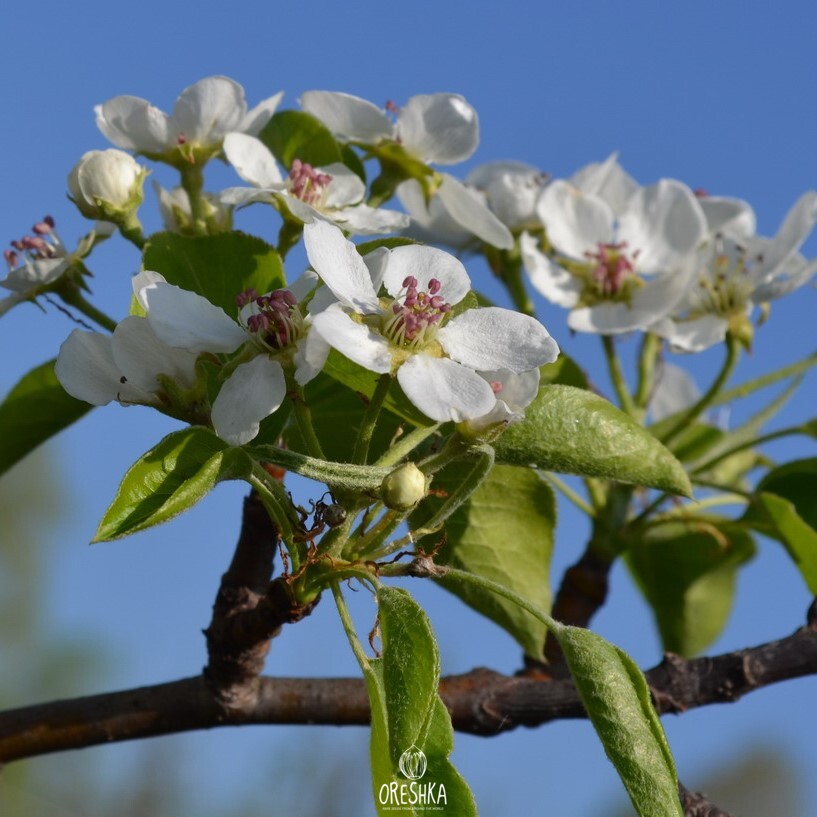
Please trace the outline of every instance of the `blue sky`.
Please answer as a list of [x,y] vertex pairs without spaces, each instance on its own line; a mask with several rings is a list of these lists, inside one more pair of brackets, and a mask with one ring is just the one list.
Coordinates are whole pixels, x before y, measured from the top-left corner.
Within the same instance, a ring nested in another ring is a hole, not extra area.
[[[343,90],[380,103],[438,90],[462,93],[480,113],[481,145],[473,160],[453,172],[493,159],[510,158],[531,162],[559,178],[618,149],[623,166],[643,184],[669,176],[713,193],[747,198],[757,211],[760,234],[772,234],[799,194],[817,185],[817,72],[813,44],[817,10],[806,0],[775,7],[724,0],[717,3],[583,2],[417,2],[395,6],[372,2],[167,5],[151,0],[127,7],[98,2],[67,4],[47,1],[35,6],[12,1],[4,9],[5,42],[0,57],[0,95],[6,110],[0,169],[0,222],[9,241],[49,212],[67,243],[81,234],[87,225],[65,198],[65,176],[84,151],[108,146],[94,124],[92,106],[120,93],[145,97],[167,111],[183,88],[207,74],[226,74],[244,84],[250,104],[283,89],[285,107],[296,107],[299,94],[310,89]],[[110,646],[110,668],[88,692],[157,682],[195,673],[204,661],[203,628],[236,534],[241,486],[222,486],[198,508],[162,529],[107,545],[85,546],[126,467],[175,425],[145,410],[108,407],[77,425],[50,449],[72,503],[59,532],[46,615],[56,634],[96,636]],[[487,814],[540,813],[593,816],[619,791],[616,780],[587,724],[567,723],[486,740],[459,736],[455,756]],[[737,706],[714,708],[665,722],[687,785],[746,743],[765,742],[791,757],[806,756],[813,734],[796,712],[813,696],[813,679],[758,693]],[[292,767],[286,748],[296,735],[320,743],[321,751],[358,753],[363,792],[368,787],[363,731],[252,729],[168,739],[189,753],[189,784],[206,803],[240,789],[251,756],[268,751],[277,775]],[[778,546],[766,542],[740,582],[735,617],[715,649],[727,650],[785,635],[803,622],[809,595]],[[508,638],[434,588],[414,588],[429,605],[448,673],[485,665],[512,672],[518,665],[518,650]],[[274,645],[267,671],[276,674],[336,675],[356,672],[328,601],[306,622],[286,632]],[[57,314],[24,306],[0,320],[0,391],[5,392],[28,369],[53,355],[72,326]],[[751,356],[739,368],[741,379],[814,351],[816,292],[809,287],[774,308]],[[647,611],[623,570],[614,571],[612,600],[598,617],[598,628],[647,667],[661,654]],[[124,314],[137,255],[122,242],[111,242],[93,257],[94,290],[111,314]],[[602,379],[595,339],[568,336],[562,312],[538,300],[543,320],[563,348]],[[583,544],[580,525],[566,512],[558,533],[554,573],[577,557]],[[135,749],[125,746],[92,750],[100,765],[123,769]],[[721,350],[712,350],[688,362],[703,382],[720,360]],[[810,414],[813,376],[785,417],[802,419]],[[274,239],[273,225],[254,212],[239,224]],[[810,807],[817,810],[817,783],[810,783]],[[805,254],[817,255],[817,240],[811,238]],[[789,456],[814,456],[814,445],[795,453]],[[372,612],[360,599],[361,622]],[[170,183],[163,169],[154,176]]]

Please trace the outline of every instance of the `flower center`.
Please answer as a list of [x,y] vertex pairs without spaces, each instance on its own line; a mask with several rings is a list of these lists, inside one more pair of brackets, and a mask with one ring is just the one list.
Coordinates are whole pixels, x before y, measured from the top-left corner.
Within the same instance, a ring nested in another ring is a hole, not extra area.
[[45,216],[42,221],[33,225],[32,229],[33,235],[26,235],[19,239],[12,240],[10,244],[14,249],[4,251],[3,255],[10,270],[14,269],[19,265],[21,252],[25,261],[35,261],[65,256],[66,252],[55,231],[55,220],[50,216]]
[[383,320],[382,332],[394,345],[417,348],[422,347],[432,340],[444,315],[451,311],[451,306],[439,293],[442,284],[436,279],[429,280],[427,292],[418,290],[418,280],[413,276],[407,276],[402,284],[403,289],[389,306]]
[[319,172],[311,165],[296,158],[293,160],[287,183],[287,189],[291,195],[312,206],[319,206],[326,190],[333,177],[328,174]]
[[699,278],[698,285],[693,294],[694,304],[691,312],[695,315],[714,313],[723,316],[728,316],[744,310],[754,287],[751,274],[751,269],[753,261],[762,262],[762,254],[751,258],[744,247],[731,243],[727,248],[720,236],[716,236],[716,243],[710,259]]
[[291,346],[304,335],[304,319],[293,293],[285,289],[277,290],[261,297],[251,288],[237,295],[236,302],[240,309],[239,320],[259,345],[269,352],[278,352]]
[[584,256],[594,263],[591,273],[592,279],[600,295],[604,297],[614,297],[621,292],[627,281],[637,278],[634,267],[634,262],[640,251],[638,250],[630,254],[625,252],[627,246],[626,242],[604,244],[599,241],[596,252],[586,251]]

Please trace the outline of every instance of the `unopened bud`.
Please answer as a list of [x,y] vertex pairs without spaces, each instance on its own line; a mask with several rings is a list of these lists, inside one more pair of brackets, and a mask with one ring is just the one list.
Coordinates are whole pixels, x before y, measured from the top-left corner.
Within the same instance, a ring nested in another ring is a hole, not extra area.
[[393,470],[383,481],[381,487],[381,498],[385,505],[392,510],[405,511],[414,507],[426,494],[426,477],[414,463],[406,463]]
[[136,211],[143,199],[143,181],[147,171],[128,154],[119,150],[110,149],[102,151],[88,151],[72,169],[68,179],[70,196],[85,217],[109,221],[117,221]]

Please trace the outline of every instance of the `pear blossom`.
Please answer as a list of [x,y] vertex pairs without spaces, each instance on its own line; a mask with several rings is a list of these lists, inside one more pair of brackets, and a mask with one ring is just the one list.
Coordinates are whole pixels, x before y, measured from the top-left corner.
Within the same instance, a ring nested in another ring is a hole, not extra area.
[[76,250],[70,253],[58,236],[53,218],[47,216],[31,228],[34,235],[27,235],[11,242],[12,249],[3,252],[10,273],[0,282],[0,286],[13,293],[0,300],[0,317],[16,305],[25,301],[33,301],[37,295],[45,292],[73,267],[81,262],[91,251],[95,245],[109,237],[115,229],[113,224],[106,222],[97,222],[93,230],[81,239]]
[[162,376],[170,379],[183,389],[191,389],[196,383],[195,366],[198,354],[183,349],[173,348],[160,341],[144,317],[130,316],[121,321],[111,336],[75,329],[62,345],[55,366],[55,373],[66,392],[76,398],[97,406],[105,405],[115,400],[125,405],[136,404],[159,405],[165,398]]
[[[308,91],[299,98],[303,109],[323,122],[339,139],[364,145],[377,145],[383,143],[398,143],[409,155],[425,162],[445,165],[459,163],[469,158],[477,148],[479,140],[478,114],[460,94],[440,93],[413,96],[399,109],[392,103],[384,110],[361,98],[345,93],[321,91]],[[396,113],[396,121],[392,121],[386,110]]]
[[82,214],[88,218],[112,221],[135,211],[143,201],[143,183],[147,170],[141,166],[128,154],[118,149],[87,151],[67,176],[70,196]]
[[141,98],[130,96],[117,96],[94,108],[97,125],[104,135],[117,147],[173,164],[205,161],[219,152],[225,135],[232,131],[257,135],[273,115],[282,97],[282,91],[263,101],[248,111],[243,87],[235,81],[223,76],[212,76],[200,80],[183,91],[176,102],[172,115],[168,115]]
[[558,347],[542,325],[534,318],[501,308],[469,309],[452,318],[449,313],[470,291],[470,280],[460,261],[439,249],[417,245],[395,248],[380,258],[382,284],[389,296],[381,298],[367,266],[352,243],[344,239],[338,229],[321,221],[305,226],[304,235],[309,262],[338,300],[314,317],[313,328],[328,344],[362,367],[381,374],[394,373],[408,399],[431,420],[459,422],[488,414],[497,406],[494,390],[481,373],[504,368],[516,373],[526,372],[558,357]]
[[278,290],[262,296],[251,290],[237,295],[238,322],[200,295],[169,284],[158,272],[142,271],[134,280],[134,294],[146,312],[146,319],[158,338],[167,345],[197,353],[206,352],[230,354],[247,344],[247,353],[256,352],[251,359],[236,366],[221,388],[212,406],[211,419],[215,432],[230,445],[242,445],[258,435],[261,421],[280,407],[287,393],[285,369],[293,369],[296,382],[303,385],[319,373],[328,353],[328,347],[316,333],[310,333],[311,315],[303,315],[296,292],[304,296],[315,280],[308,276],[295,282],[289,289]]
[[276,202],[284,206],[289,214],[303,223],[309,223],[316,219],[324,219],[353,234],[374,235],[401,230],[409,224],[409,217],[402,213],[368,206],[363,201],[367,190],[364,182],[343,163],[333,163],[323,168],[316,168],[295,158],[288,176],[284,181],[273,155],[259,138],[239,133],[229,133],[224,140],[224,155],[242,178],[254,187],[248,188],[236,187],[223,191],[221,199],[230,204],[247,204],[257,201]]
[[585,193],[565,181],[554,181],[546,188],[539,201],[537,212],[547,231],[547,239],[556,254],[551,257],[542,252],[534,236],[524,233],[520,241],[523,260],[534,287],[552,302],[571,310],[568,322],[571,329],[609,335],[645,328],[674,309],[690,286],[693,273],[686,262],[706,234],[706,218],[693,192],[680,182],[665,179],[651,186],[636,189],[619,215],[601,196]]
[[522,162],[505,160],[486,163],[472,170],[466,178],[466,185],[483,192],[489,208],[503,224],[513,231],[540,226],[536,208],[538,200],[548,180],[548,175],[537,168]]
[[[153,187],[158,199],[160,215],[166,230],[186,235],[196,235],[189,197],[183,187],[177,187],[169,191],[154,180]],[[232,227],[232,206],[224,201],[221,195],[205,192],[201,196],[205,224],[209,234],[230,231]]]
[[817,272],[817,259],[808,262],[798,252],[817,222],[817,191],[809,191],[798,200],[786,216],[776,236],[772,239],[758,236],[747,236],[745,232],[750,223],[744,211],[726,225],[726,232],[712,235],[691,259],[690,265],[694,278],[694,284],[671,313],[655,323],[649,330],[666,339],[678,351],[697,352],[723,341],[729,330],[748,345],[753,331],[747,317],[754,307],[779,298],[808,282]]
[[[438,216],[429,210],[434,201],[465,233],[500,249],[510,249],[513,245],[513,237],[505,225],[491,212],[483,198],[450,174],[438,172],[434,183],[429,184],[425,178],[433,172],[415,163],[449,165],[466,160],[474,153],[480,139],[477,113],[461,95],[447,93],[412,96],[401,109],[390,102],[384,110],[365,100],[349,94],[323,91],[308,91],[300,99],[303,109],[321,120],[338,139],[365,146],[389,162],[407,167],[409,177],[398,187],[398,196],[411,217],[423,227]],[[423,180],[422,185],[414,176],[418,171]],[[388,113],[396,114],[394,123]]]

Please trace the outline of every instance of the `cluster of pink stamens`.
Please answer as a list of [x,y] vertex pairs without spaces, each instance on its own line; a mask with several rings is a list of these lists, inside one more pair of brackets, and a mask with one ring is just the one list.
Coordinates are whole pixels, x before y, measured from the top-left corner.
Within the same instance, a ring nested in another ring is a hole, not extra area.
[[45,216],[42,221],[35,224],[32,228],[33,235],[26,235],[10,242],[13,249],[4,251],[3,255],[10,270],[18,268],[20,260],[20,253],[32,260],[41,260],[55,257],[61,254],[62,246],[54,231],[56,221],[50,216]]
[[599,242],[597,252],[585,252],[585,257],[592,261],[596,262],[592,272],[593,279],[598,284],[602,294],[606,296],[616,295],[621,289],[625,281],[634,275],[634,262],[640,251],[635,251],[629,256],[624,252],[627,246],[626,242],[606,244]]
[[292,164],[288,179],[288,189],[291,195],[312,206],[318,205],[326,189],[333,177],[328,174],[319,172],[311,165],[296,158]]
[[303,318],[299,309],[297,300],[291,291],[285,289],[277,290],[260,297],[254,289],[249,289],[237,295],[236,302],[240,309],[252,304],[252,311],[243,320],[248,331],[252,334],[268,349],[276,351],[289,346],[300,338],[303,332]]
[[384,333],[397,345],[422,343],[427,340],[430,332],[452,308],[439,293],[442,284],[436,279],[429,279],[427,292],[418,290],[418,280],[413,276],[409,276],[401,283],[405,290],[404,297],[396,299],[391,308],[392,314],[385,319]]

